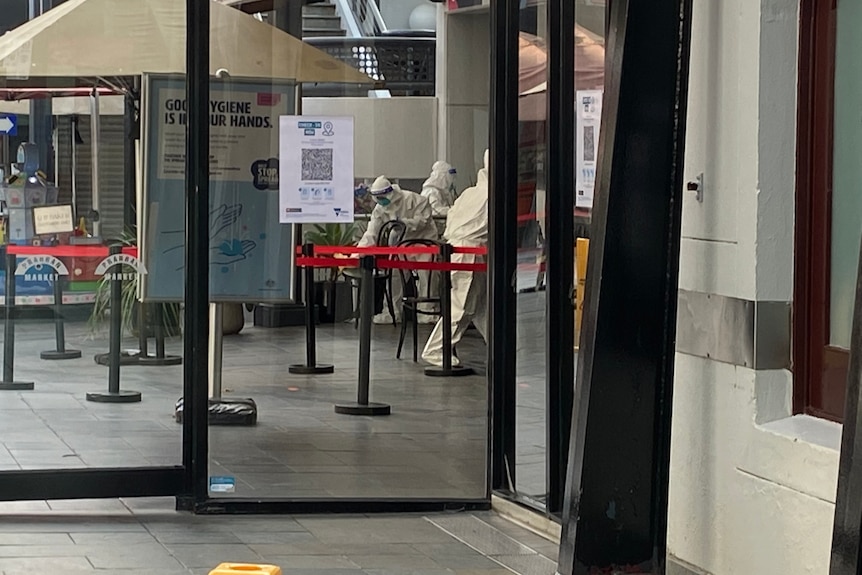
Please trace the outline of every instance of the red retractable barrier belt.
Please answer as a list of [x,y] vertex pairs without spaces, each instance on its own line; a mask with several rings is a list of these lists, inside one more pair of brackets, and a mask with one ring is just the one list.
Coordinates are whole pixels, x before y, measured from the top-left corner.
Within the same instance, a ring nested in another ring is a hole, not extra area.
[[[23,256],[38,255],[46,255],[56,257],[108,257],[110,248],[103,246],[24,246],[11,244],[7,246],[7,253]],[[135,257],[138,257],[138,249],[132,246],[122,247],[121,253]]]
[[[487,271],[487,265],[483,263],[439,262],[404,260],[384,260],[377,260],[376,267],[380,269],[406,269],[440,271],[460,271],[483,272]],[[360,260],[351,258],[345,259],[339,258],[313,257],[300,257],[295,261],[299,267],[324,267],[357,268]]]

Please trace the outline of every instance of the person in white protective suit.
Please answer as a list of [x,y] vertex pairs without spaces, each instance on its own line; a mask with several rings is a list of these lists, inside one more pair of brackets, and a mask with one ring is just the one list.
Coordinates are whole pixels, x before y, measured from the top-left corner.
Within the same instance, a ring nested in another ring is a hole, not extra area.
[[[384,176],[379,176],[368,190],[377,204],[372,211],[368,227],[358,243],[358,247],[368,247],[377,245],[379,232],[386,223],[394,220],[402,222],[406,228],[403,240],[416,239],[425,239],[436,240],[440,237],[432,217],[431,206],[426,198],[411,191],[402,190],[397,184],[393,184]],[[402,289],[397,270],[393,270],[392,295],[396,315],[395,322],[400,321]],[[389,314],[388,309],[374,317],[374,323],[392,323],[393,319]],[[423,272],[420,276],[421,283],[420,290],[427,289],[428,274]],[[430,256],[409,256],[409,259],[428,260]]]
[[455,177],[457,172],[451,165],[444,161],[438,161],[433,164],[430,176],[423,184],[421,195],[427,198],[431,206],[433,215],[445,217],[456,198],[455,187]]
[[[457,247],[483,247],[487,245],[488,235],[488,175],[489,157],[486,149],[484,159],[484,167],[479,170],[476,185],[463,191],[449,211],[444,236],[446,242]],[[483,272],[451,271],[451,316],[452,344],[453,348],[461,339],[472,322],[487,342],[487,274]],[[443,366],[443,323],[442,318],[436,325],[426,344],[422,356],[423,360],[433,365]],[[456,253],[452,255],[452,262],[465,263],[483,263],[486,259],[480,255]],[[460,361],[452,350],[452,365],[459,365]]]

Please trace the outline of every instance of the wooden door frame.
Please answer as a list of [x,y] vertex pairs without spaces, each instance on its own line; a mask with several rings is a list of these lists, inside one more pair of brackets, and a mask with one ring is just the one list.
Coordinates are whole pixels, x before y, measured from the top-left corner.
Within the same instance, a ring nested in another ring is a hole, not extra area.
[[829,346],[829,312],[831,253],[830,248],[833,150],[835,49],[835,12],[837,0],[800,0],[800,42],[798,76],[797,163],[793,332],[794,411],[840,421],[843,415],[844,393],[848,356],[846,352]]

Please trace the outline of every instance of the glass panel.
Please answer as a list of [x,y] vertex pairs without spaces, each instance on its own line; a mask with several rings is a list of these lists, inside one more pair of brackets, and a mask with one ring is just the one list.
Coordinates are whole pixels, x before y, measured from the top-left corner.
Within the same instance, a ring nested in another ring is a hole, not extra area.
[[576,72],[575,76],[576,86],[575,144],[576,148],[574,167],[575,197],[576,203],[574,211],[575,253],[575,275],[577,279],[575,339],[577,351],[582,321],[584,291],[586,280],[590,233],[601,120],[604,75],[606,2],[602,0],[580,0],[576,7],[575,52]]
[[[341,249],[344,256],[357,254],[356,248],[390,247],[405,241],[428,241],[436,251],[441,233],[456,246],[485,244],[487,188],[472,189],[470,201],[456,209],[451,201],[479,180],[487,138],[489,43],[487,11],[445,14],[442,4],[411,20],[433,29],[438,21],[448,28],[443,51],[421,33],[355,39],[342,29],[332,4],[316,3],[304,7],[305,22],[315,28],[332,27],[326,38],[312,38],[308,28],[304,44],[276,27],[292,21],[273,13],[263,22],[238,11],[213,4],[213,16],[237,22],[221,28],[216,53],[239,52],[259,63],[253,75],[225,66],[233,76],[210,95],[215,109],[211,140],[214,158],[213,209],[221,218],[213,231],[213,294],[221,294],[223,344],[221,393],[224,404],[241,410],[243,399],[253,399],[258,409],[257,426],[210,426],[211,496],[271,498],[482,498],[486,490],[487,388],[484,373],[485,345],[479,330],[467,330],[471,316],[459,314],[457,357],[480,374],[456,379],[425,376],[422,355],[439,315],[439,277],[384,267],[388,262],[410,266],[440,255],[382,256],[365,287],[355,259],[338,261],[321,249]],[[332,365],[335,373],[306,373],[308,336],[302,302],[309,283],[317,308],[315,363]],[[291,266],[292,237],[315,244],[320,266],[306,283],[304,269]],[[358,415],[359,386],[363,365],[368,366],[370,401],[388,405],[392,415]],[[284,81],[303,78],[302,118],[296,118],[293,93]],[[453,300],[477,289],[462,276],[453,291]],[[432,341],[425,356],[430,362],[442,363],[442,349]],[[435,99],[434,55],[438,76],[446,78],[447,91]],[[238,107],[241,116],[262,119],[242,126],[225,107]],[[371,333],[368,349],[362,342],[365,321]],[[365,312],[359,312],[365,295],[371,295]],[[309,44],[328,54],[310,52]],[[298,54],[316,56],[296,61]]]
[[547,2],[541,1],[525,7],[520,12],[519,65],[519,123],[520,129],[519,152],[518,220],[517,293],[517,382],[516,491],[538,501],[544,501],[546,490],[546,379],[545,358],[546,354],[545,243],[545,181],[544,174],[546,127],[547,31]]
[[862,131],[858,119],[862,114],[862,62],[857,56],[862,48],[862,40],[858,33],[858,28],[862,23],[862,4],[842,1],[838,6],[835,75],[835,108],[832,207],[830,329],[830,341],[832,345],[847,349],[850,345],[851,320],[856,283],[856,273],[859,256],[860,236],[862,232],[862,162],[858,151],[862,148]]
[[[174,406],[182,394],[181,293],[169,303],[141,305],[138,298],[143,268],[137,265],[138,233],[134,202],[142,193],[142,180],[136,177],[136,166],[146,166],[138,140],[129,139],[141,94],[135,85],[143,70],[166,69],[183,60],[183,29],[174,23],[184,21],[183,3],[154,13],[146,3],[122,3],[93,20],[90,4],[68,3],[40,16],[33,13],[26,42],[15,42],[19,22],[1,24],[12,28],[0,53],[0,130],[8,134],[0,160],[5,179],[0,187],[3,253],[0,292],[6,305],[4,381],[0,386],[0,470],[173,466],[181,465],[181,427],[174,419]],[[185,144],[184,130],[177,130],[172,145],[182,150]],[[182,217],[182,167],[179,173],[179,217]],[[109,244],[123,248],[123,255],[109,256]],[[182,283],[182,266],[169,272]],[[31,77],[31,70],[40,70],[46,77]],[[179,87],[178,100],[184,99],[184,86]],[[75,87],[92,83],[97,89]]]

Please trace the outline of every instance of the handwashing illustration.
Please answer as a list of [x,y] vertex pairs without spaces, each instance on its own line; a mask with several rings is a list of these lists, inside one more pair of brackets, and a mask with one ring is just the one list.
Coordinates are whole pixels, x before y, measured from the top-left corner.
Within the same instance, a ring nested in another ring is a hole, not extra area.
[[[236,232],[245,230],[237,230],[236,224],[243,211],[243,204],[222,204],[210,213],[210,265],[227,266],[247,259],[249,254],[257,247],[257,242],[239,237]],[[167,254],[183,248],[184,243],[180,243],[166,249],[162,253]],[[165,232],[165,234],[176,234],[182,237],[184,230]],[[177,267],[177,271],[184,269],[184,265]]]

